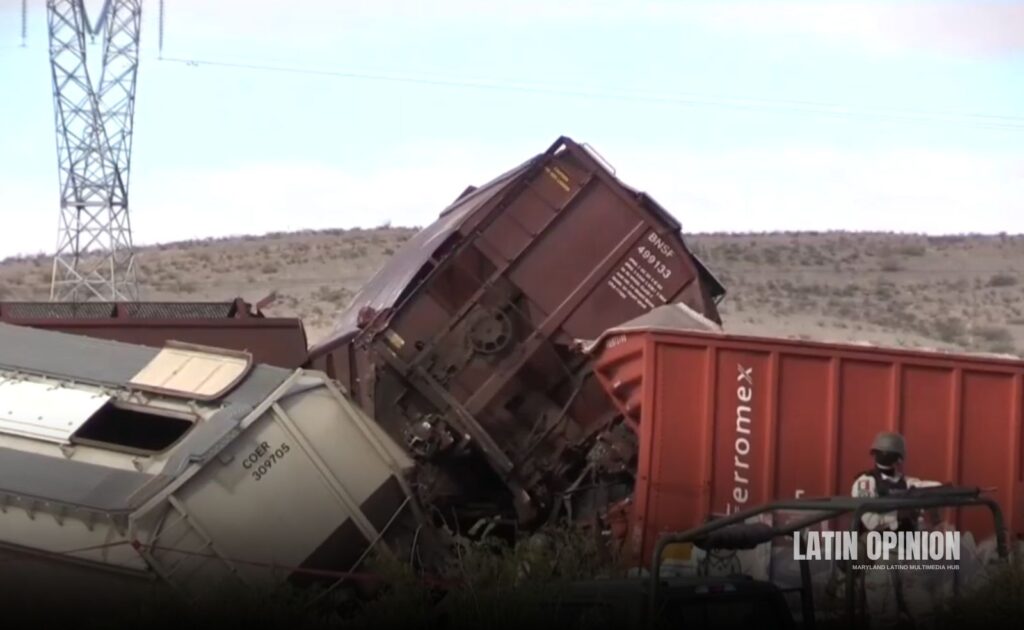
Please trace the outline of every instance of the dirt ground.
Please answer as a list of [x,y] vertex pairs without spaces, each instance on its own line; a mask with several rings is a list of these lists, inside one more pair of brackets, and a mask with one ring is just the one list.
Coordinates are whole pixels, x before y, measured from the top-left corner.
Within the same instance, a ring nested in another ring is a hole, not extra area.
[[[1024,236],[927,236],[840,232],[834,233],[704,234],[687,235],[687,241],[729,290],[721,306],[727,329],[739,333],[826,340],[863,341],[882,345],[947,349],[1014,354],[1024,351]],[[311,342],[328,333],[337,314],[380,265],[415,232],[414,228],[383,227],[370,230],[331,230],[172,243],[140,249],[136,258],[145,300],[226,300],[240,296],[252,302],[276,292],[276,300],[266,311],[274,315],[303,317]],[[40,300],[48,298],[51,262],[45,255],[0,260],[0,300]]]

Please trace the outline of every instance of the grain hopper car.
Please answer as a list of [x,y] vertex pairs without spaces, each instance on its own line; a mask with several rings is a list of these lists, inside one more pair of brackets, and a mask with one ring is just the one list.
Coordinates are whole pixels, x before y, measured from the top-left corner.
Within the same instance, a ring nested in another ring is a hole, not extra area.
[[403,245],[354,298],[331,337],[311,348],[309,365],[339,380],[368,414],[420,459],[429,478],[419,486],[426,501],[456,505],[468,515],[479,501],[482,512],[502,511],[522,525],[546,517],[559,496],[579,484],[590,464],[620,469],[632,448],[628,441],[596,445],[598,435],[606,432],[617,411],[590,376],[585,358],[571,348],[576,338],[594,338],[607,328],[667,303],[681,302],[713,322],[720,321],[716,304],[725,290],[685,244],[679,223],[649,196],[626,186],[594,151],[563,136],[545,151],[479,188],[470,187],[431,224]]
[[322,373],[254,364],[247,354],[184,344],[152,348],[0,323],[0,565],[0,596],[5,604],[50,601],[66,606],[127,605],[135,595],[166,587],[190,601],[214,596],[222,586],[272,587],[285,582],[336,581],[358,568],[371,551],[411,553],[411,545],[431,540],[411,491],[414,462]]

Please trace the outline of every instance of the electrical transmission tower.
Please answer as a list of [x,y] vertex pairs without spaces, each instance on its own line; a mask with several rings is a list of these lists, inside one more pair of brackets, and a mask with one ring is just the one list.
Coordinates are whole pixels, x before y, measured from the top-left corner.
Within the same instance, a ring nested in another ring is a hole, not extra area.
[[[59,238],[53,264],[51,300],[79,302],[92,300],[131,301],[138,299],[128,200],[129,176],[141,16],[141,0],[105,0],[95,21],[91,21],[82,0],[47,0],[47,7],[61,196]],[[86,61],[86,36],[94,37],[102,32],[102,63],[98,88],[94,88]]]

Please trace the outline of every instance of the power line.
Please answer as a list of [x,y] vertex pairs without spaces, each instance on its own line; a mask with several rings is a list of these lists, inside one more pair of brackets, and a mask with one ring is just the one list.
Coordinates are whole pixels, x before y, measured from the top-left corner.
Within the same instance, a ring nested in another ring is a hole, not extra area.
[[346,79],[524,93],[585,98],[597,100],[618,100],[686,106],[726,108],[754,111],[773,111],[814,114],[845,118],[883,121],[898,121],[931,124],[956,124],[995,129],[1024,130],[1024,117],[981,113],[931,112],[907,110],[882,110],[858,109],[837,104],[817,103],[806,101],[723,97],[692,94],[669,94],[637,90],[619,92],[579,87],[559,87],[504,81],[486,81],[378,73],[348,70],[336,70],[195,58],[161,57],[163,61],[182,64],[192,67],[206,66],[220,68]]

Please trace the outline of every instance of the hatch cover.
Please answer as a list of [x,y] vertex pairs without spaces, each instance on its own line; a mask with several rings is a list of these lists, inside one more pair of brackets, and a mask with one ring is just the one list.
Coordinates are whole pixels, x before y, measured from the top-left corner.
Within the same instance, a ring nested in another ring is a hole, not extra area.
[[141,370],[130,380],[129,385],[135,388],[170,395],[203,400],[215,400],[228,392],[244,378],[252,367],[252,357],[249,353],[176,342],[169,343]]
[[110,396],[93,391],[77,389],[51,384],[27,381],[0,380],[0,433],[15,435],[56,443],[68,443],[71,436],[101,408],[109,401]]

